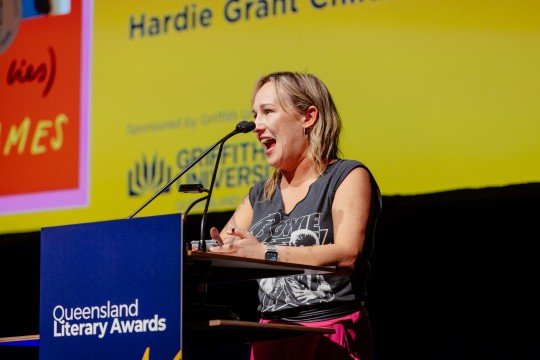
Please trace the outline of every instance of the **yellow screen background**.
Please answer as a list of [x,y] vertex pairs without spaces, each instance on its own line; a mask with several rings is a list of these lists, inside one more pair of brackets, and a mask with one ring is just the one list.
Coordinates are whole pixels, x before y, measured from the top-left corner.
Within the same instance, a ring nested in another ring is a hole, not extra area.
[[[242,8],[243,18],[232,23],[225,20],[226,1],[114,1],[96,0],[93,7],[90,118],[90,202],[86,208],[0,216],[0,232],[37,230],[41,227],[127,217],[155,191],[156,187],[148,187],[143,194],[129,196],[128,173],[143,159],[161,159],[175,176],[191,158],[179,154],[207,148],[226,134],[241,120],[250,120],[250,101],[252,86],[259,75],[278,70],[310,72],[319,76],[329,87],[343,119],[342,156],[363,161],[374,174],[384,195],[409,195],[465,188],[478,188],[540,181],[540,40],[539,3],[535,1],[478,1],[452,0],[367,1],[333,5],[331,1],[313,1],[326,7],[316,9],[310,1],[284,1],[288,8],[273,15],[273,1],[267,1],[269,15],[257,18],[253,6],[248,14],[245,9],[246,1],[229,2],[229,11]],[[231,211],[249,190],[241,175],[256,179],[266,167],[264,155],[254,152],[258,145],[253,134],[240,134],[229,140],[229,154],[219,166],[230,177],[214,193],[210,211]],[[162,18],[183,12],[187,7],[191,20],[207,8],[212,12],[211,25],[204,27],[200,23],[179,32],[171,28],[156,35],[130,36],[130,18]],[[141,216],[184,211],[196,196],[178,193],[176,184],[141,212]],[[211,171],[213,164],[204,162],[193,169],[195,174]]]

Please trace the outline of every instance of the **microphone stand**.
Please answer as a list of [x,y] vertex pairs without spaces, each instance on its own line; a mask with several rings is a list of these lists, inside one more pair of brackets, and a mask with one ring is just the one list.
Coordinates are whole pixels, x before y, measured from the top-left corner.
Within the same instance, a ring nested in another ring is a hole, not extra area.
[[206,199],[205,207],[202,215],[201,222],[200,235],[198,247],[199,251],[206,251],[205,230],[205,226],[209,205],[214,186],[216,176],[219,165],[222,152],[224,144],[224,142],[222,142],[219,149],[215,164],[210,186],[209,185],[208,194],[202,199]]
[[[178,174],[166,184],[157,191],[131,214],[126,219],[131,219],[147,206],[151,202],[158,196],[162,193],[189,170],[217,146],[221,144],[222,149],[224,142],[228,140],[231,137],[239,133],[247,133],[255,128],[255,124],[252,122],[243,121],[237,124],[235,129],[213,145],[206,150],[191,163],[182,171]],[[212,180],[212,185],[215,178],[216,172],[215,168],[214,173]],[[208,202],[206,207],[208,209]],[[220,152],[221,155],[221,149]]]

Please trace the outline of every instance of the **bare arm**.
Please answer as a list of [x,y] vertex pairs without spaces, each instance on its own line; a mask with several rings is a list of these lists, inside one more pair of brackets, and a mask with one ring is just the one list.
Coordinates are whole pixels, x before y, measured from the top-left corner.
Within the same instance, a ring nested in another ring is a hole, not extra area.
[[211,228],[210,231],[211,238],[221,243],[222,244],[231,242],[236,239],[240,238],[231,231],[236,228],[249,229],[252,220],[253,214],[253,210],[250,203],[248,195],[247,197],[246,195],[220,233],[216,227]]
[[[369,215],[371,196],[370,174],[364,168],[356,168],[347,176],[337,190],[335,196],[332,209],[332,214],[334,225],[334,243],[326,245],[302,247],[282,246],[277,247],[280,261],[319,266],[335,265],[339,268],[353,269],[356,259],[362,251]],[[265,247],[251,234],[247,230],[252,219],[253,213],[249,200],[244,200],[248,202],[249,208],[242,208],[242,203],[231,220],[237,218],[236,222],[229,222],[232,228],[226,228],[222,233],[222,237],[229,236],[231,241],[224,241],[224,246],[212,247],[210,251],[226,253],[232,255],[264,259]],[[249,217],[249,222],[243,222]]]

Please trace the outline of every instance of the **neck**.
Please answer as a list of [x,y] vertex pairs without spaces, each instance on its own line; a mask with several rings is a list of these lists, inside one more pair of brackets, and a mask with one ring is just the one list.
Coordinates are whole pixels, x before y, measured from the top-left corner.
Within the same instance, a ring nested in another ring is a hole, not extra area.
[[293,187],[298,187],[302,185],[306,182],[315,180],[319,175],[314,168],[312,161],[311,162],[306,155],[293,169],[287,170],[281,169],[282,175],[282,185]]

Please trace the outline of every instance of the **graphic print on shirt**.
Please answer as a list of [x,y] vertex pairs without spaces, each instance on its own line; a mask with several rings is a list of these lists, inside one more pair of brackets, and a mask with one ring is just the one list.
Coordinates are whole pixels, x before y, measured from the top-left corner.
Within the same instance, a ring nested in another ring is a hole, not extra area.
[[[318,304],[332,301],[335,296],[330,286],[322,275],[302,275],[261,279],[259,284],[264,293],[261,311],[276,311],[281,309],[295,307],[301,304]],[[262,243],[284,246],[314,246],[326,244],[328,229],[320,229],[320,213],[315,213],[295,218],[289,218],[283,219],[282,213],[277,212],[268,215],[256,223],[250,228],[250,232]]]

